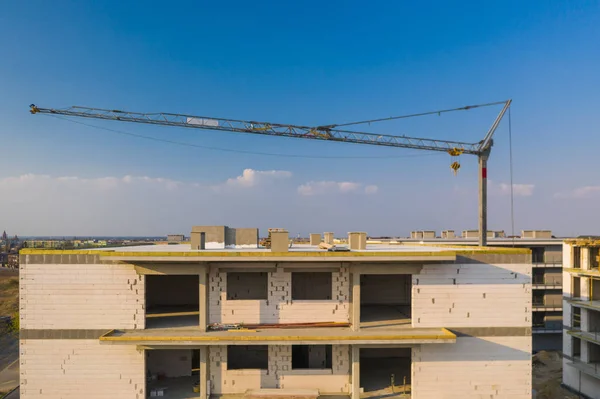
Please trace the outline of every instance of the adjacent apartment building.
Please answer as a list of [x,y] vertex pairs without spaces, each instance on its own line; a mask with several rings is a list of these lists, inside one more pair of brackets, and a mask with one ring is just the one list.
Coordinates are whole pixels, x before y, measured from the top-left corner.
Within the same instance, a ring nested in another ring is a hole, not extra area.
[[[532,255],[532,301],[533,351],[548,350],[562,350],[562,286],[563,238],[555,238],[550,230],[524,230],[519,237],[506,238],[504,231],[489,231],[487,245],[491,247],[521,248],[530,250]],[[423,231],[411,232],[411,240],[396,239],[392,241],[408,243],[420,242],[433,245],[476,245],[478,238],[478,230],[465,230],[458,238],[453,230],[443,230],[440,238],[436,238],[436,231],[429,231],[425,235]]]
[[600,237],[594,238],[582,238],[565,241],[563,252],[563,290],[564,300],[563,367],[563,384],[585,398],[600,399],[600,270],[599,266],[600,242]]
[[20,269],[20,380],[22,398],[106,398],[139,399],[162,396],[177,399],[230,395],[247,398],[292,396],[306,398],[344,396],[354,399],[366,396],[403,394],[416,399],[464,398],[531,398],[532,263],[529,249],[406,245],[366,245],[366,233],[349,233],[348,248],[322,243],[311,245],[291,245],[286,230],[273,230],[268,239],[269,249],[259,247],[257,229],[197,226],[192,229],[191,243],[80,251],[22,250]]

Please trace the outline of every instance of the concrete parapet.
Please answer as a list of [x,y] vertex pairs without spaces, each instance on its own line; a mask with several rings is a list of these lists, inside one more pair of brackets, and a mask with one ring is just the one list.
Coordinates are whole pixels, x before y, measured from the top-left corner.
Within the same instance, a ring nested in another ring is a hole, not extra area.
[[334,244],[334,233],[332,232],[325,232],[324,235],[324,242],[327,244]]
[[200,249],[201,233],[205,233],[206,245],[206,249],[217,249],[226,247],[234,244],[233,239],[233,235],[227,230],[231,230],[226,226],[193,226],[190,236],[192,249]]
[[259,235],[258,228],[235,228],[235,236],[235,243],[236,247],[258,247]]
[[271,238],[271,252],[289,252],[289,235],[288,231],[284,230],[279,230],[270,232]]
[[321,234],[319,233],[311,233],[310,236],[310,245],[315,246],[320,244],[321,242]]
[[365,232],[349,232],[348,235],[348,244],[350,249],[353,250],[365,250],[366,248],[366,239],[367,233]]

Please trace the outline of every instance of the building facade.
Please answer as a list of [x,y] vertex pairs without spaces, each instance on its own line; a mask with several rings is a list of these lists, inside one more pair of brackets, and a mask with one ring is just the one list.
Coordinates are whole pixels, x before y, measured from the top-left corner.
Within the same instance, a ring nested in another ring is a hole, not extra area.
[[586,398],[600,399],[600,271],[599,267],[600,239],[574,239],[565,241],[563,251],[563,286],[564,304],[563,322],[564,326],[563,339],[563,384]]
[[[504,235],[503,232],[489,232],[487,245],[491,247],[508,248],[520,248],[530,250],[532,255],[532,288],[531,292],[532,300],[533,351],[549,350],[558,351],[562,350],[562,261],[563,238],[555,238],[550,230],[523,230],[520,237],[510,238],[496,238]],[[463,231],[463,237],[456,237],[453,230],[443,230],[440,238],[434,239],[404,239],[384,240],[388,243],[396,243],[413,244],[417,242],[421,242],[430,245],[476,246],[478,238],[478,230]]]
[[[20,368],[21,398],[142,398],[164,394],[177,399],[223,395],[268,396],[273,394],[309,397],[340,395],[352,398],[402,392],[413,398],[531,398],[532,265],[529,249],[363,245],[364,239],[350,239],[349,251],[322,250],[315,246],[288,245],[288,236],[281,231],[270,237],[273,251],[260,248],[191,250],[191,245],[169,245],[83,251],[23,250],[21,255]],[[205,235],[205,227],[192,230]]]

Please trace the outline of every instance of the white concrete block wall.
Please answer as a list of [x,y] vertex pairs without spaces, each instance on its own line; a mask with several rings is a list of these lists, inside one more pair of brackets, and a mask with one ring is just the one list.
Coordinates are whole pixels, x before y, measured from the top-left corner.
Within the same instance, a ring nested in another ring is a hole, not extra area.
[[412,399],[461,399],[466,398],[531,399],[531,337],[459,337],[455,344],[421,345],[413,348],[412,355],[413,362],[412,371]]
[[209,366],[211,393],[216,394],[235,394],[244,393],[248,389],[271,388],[310,388],[319,389],[321,393],[348,393],[350,380],[350,353],[348,345],[332,345],[332,370],[292,370],[291,346],[269,345],[269,361],[268,370],[227,370],[227,346],[210,346],[209,351]]
[[288,323],[311,322],[349,322],[350,276],[348,267],[341,267],[339,272],[332,273],[332,300],[291,300],[291,273],[278,268],[276,272],[268,272],[268,300],[227,300],[227,273],[211,270],[209,277],[209,323]]
[[416,327],[530,327],[532,318],[531,313],[531,265],[525,264],[447,264],[425,265],[420,274],[413,275],[412,299],[412,325]]
[[145,363],[143,350],[137,350],[134,345],[101,345],[98,340],[20,340],[20,394],[22,399],[42,398],[47,399],[103,399],[107,398],[138,399],[145,399]]
[[21,264],[20,269],[20,328],[26,329],[143,329],[145,321],[144,300],[144,279],[135,272],[133,265],[110,264]]

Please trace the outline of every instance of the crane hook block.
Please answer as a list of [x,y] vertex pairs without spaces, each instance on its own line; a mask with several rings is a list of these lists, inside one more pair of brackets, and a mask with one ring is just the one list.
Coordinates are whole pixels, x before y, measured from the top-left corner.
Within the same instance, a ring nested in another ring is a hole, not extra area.
[[464,150],[460,148],[456,148],[456,147],[449,150],[448,151],[449,155],[452,156],[459,156],[463,154]]
[[31,114],[35,114],[39,112],[39,108],[34,104],[31,104],[30,107],[30,112]]
[[454,175],[456,176],[461,166],[459,162],[453,162],[450,166],[450,167],[453,171]]

